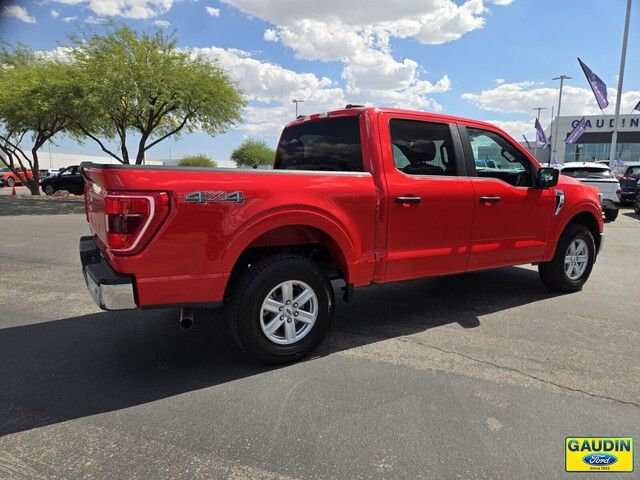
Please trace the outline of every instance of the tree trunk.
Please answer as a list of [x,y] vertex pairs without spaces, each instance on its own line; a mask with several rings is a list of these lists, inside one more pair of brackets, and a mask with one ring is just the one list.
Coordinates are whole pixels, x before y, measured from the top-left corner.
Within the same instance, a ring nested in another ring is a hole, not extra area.
[[38,196],[40,195],[40,187],[39,183],[40,179],[39,163],[38,154],[38,147],[34,147],[32,150],[32,156],[33,160],[32,171],[33,177],[29,180],[27,185],[31,193],[31,195]]
[[148,135],[146,134],[142,134],[141,139],[140,137],[139,145],[136,157],[136,165],[139,165],[143,164],[145,157],[145,144],[148,137]]

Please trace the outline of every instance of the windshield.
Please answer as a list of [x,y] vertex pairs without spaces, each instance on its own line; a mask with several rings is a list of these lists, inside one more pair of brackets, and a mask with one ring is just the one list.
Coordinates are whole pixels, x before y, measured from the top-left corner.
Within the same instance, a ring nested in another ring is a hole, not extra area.
[[587,167],[578,167],[576,168],[566,168],[561,171],[562,174],[568,176],[576,178],[597,179],[605,179],[614,178],[610,170],[605,168]]
[[274,169],[283,169],[333,171],[362,171],[362,156],[358,116],[309,121],[288,128],[284,130],[276,151]]
[[627,174],[628,176],[639,177],[640,175],[640,166],[635,166],[637,167],[632,167],[628,170]]

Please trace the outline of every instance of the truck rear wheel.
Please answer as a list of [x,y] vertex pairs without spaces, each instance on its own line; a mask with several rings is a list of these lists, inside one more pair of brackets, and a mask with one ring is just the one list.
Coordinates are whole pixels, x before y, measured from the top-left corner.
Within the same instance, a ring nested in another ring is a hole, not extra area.
[[551,261],[539,264],[539,274],[543,283],[552,290],[562,292],[573,292],[581,290],[590,275],[595,259],[595,241],[590,231],[586,226],[579,224],[569,224],[559,239],[555,254]]
[[332,286],[314,262],[303,257],[292,255],[273,255],[262,259],[249,266],[235,284],[228,300],[228,321],[231,334],[240,347],[249,354],[261,360],[271,363],[284,363],[298,360],[309,354],[325,337],[330,327],[334,309],[334,298]]

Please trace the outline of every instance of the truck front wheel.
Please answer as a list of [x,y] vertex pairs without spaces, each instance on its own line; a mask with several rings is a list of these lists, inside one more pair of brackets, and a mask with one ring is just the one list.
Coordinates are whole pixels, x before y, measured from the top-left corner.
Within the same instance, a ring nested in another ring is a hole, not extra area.
[[259,260],[249,266],[234,285],[228,301],[228,321],[231,334],[242,349],[258,359],[272,363],[284,363],[297,360],[309,354],[325,337],[330,327],[334,309],[334,298],[332,286],[314,262],[298,255],[273,255]]
[[615,209],[610,209],[604,210],[605,219],[609,222],[615,221],[618,215],[619,210],[617,208]]
[[573,292],[581,290],[590,275],[595,259],[595,241],[590,231],[586,226],[579,224],[569,224],[559,239],[555,254],[551,261],[539,264],[539,275],[544,284],[552,290],[562,292]]

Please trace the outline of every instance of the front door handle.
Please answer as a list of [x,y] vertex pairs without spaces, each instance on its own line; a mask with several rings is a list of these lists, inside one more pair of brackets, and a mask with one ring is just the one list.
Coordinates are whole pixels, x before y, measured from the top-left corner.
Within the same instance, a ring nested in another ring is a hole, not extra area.
[[502,199],[498,196],[481,196],[479,199],[481,203],[497,203]]
[[399,204],[417,204],[421,202],[421,197],[417,196],[398,196],[395,198],[395,202]]

